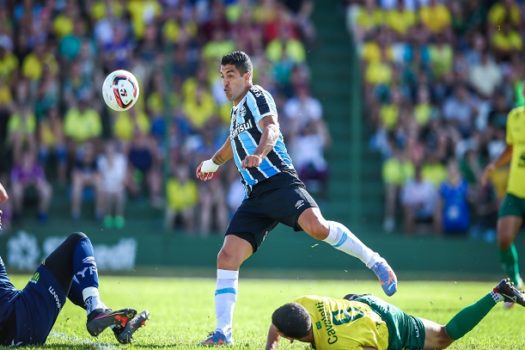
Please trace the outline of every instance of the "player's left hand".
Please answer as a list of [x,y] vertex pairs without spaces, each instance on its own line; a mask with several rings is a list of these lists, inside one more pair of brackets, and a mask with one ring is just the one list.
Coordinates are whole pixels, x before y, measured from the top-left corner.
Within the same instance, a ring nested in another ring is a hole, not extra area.
[[263,158],[258,155],[249,155],[247,156],[246,156],[242,163],[243,168],[247,168],[258,167],[261,163]]

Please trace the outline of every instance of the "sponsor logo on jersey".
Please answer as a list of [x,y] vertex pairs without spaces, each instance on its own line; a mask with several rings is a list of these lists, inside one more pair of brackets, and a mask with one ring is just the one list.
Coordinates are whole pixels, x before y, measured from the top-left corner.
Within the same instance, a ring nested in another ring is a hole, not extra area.
[[254,126],[253,125],[251,118],[249,121],[238,125],[232,131],[230,135],[230,138],[233,139],[237,137],[240,133],[250,129]]
[[333,344],[337,342],[338,341],[338,337],[330,318],[330,315],[327,315],[326,312],[324,305],[322,302],[318,302],[320,303],[316,303],[316,308],[318,311],[321,318],[320,322],[324,325],[326,330],[327,336],[327,341],[329,344]]
[[48,289],[48,290],[53,297],[55,301],[57,308],[58,309],[60,310],[61,309],[61,305],[60,300],[57,294],[54,289],[50,286]]
[[298,209],[302,207],[303,206],[305,201],[301,199],[302,200],[298,200],[295,204],[295,208]]

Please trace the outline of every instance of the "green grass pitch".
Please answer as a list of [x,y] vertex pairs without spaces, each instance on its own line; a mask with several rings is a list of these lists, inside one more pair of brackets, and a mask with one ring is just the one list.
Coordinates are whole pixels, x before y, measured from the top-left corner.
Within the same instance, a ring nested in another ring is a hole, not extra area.
[[[105,303],[112,308],[134,307],[140,311],[145,308],[151,312],[151,320],[135,334],[135,341],[131,348],[158,349],[203,349],[194,345],[204,339],[209,331],[215,327],[213,293],[216,285],[214,279],[168,278],[157,278],[101,276],[100,292]],[[302,294],[314,294],[340,297],[350,292],[361,293],[372,293],[378,296],[384,296],[377,282],[346,280],[306,280],[244,279],[241,275],[239,296],[235,312],[234,325],[235,346],[229,349],[263,349],[271,313],[276,307]],[[475,301],[490,290],[496,282],[452,282],[400,281],[398,294],[391,298],[383,297],[410,314],[445,323],[461,308]],[[475,329],[449,348],[454,349],[525,349],[525,308],[518,306],[506,311],[500,303]],[[45,347],[49,349],[115,349],[125,347],[118,344],[109,329],[97,338],[90,337],[85,328],[86,315],[83,310],[68,302],[59,317]],[[279,349],[306,349],[306,344],[296,342],[292,344],[285,340],[280,343]],[[13,283],[19,288],[24,286],[29,276],[13,276]]]

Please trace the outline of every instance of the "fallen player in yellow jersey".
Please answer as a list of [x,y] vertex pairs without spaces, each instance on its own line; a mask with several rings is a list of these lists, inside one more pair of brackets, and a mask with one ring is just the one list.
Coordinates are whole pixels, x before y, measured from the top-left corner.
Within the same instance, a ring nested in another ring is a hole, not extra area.
[[497,303],[501,301],[516,303],[525,306],[525,295],[508,280],[504,279],[494,289],[475,303],[461,310],[445,325],[406,314],[398,308],[372,295],[360,295],[350,294],[341,299],[318,296],[304,296],[275,310],[272,316],[272,324],[269,329],[266,350],[276,350],[281,337],[291,340],[295,340],[310,343],[315,350],[368,350],[405,349],[410,350],[433,349],[443,349],[472,330]]

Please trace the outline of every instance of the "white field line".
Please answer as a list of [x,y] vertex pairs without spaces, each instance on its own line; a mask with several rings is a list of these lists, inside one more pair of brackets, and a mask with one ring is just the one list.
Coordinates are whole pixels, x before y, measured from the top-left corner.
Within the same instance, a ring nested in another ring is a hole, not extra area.
[[110,350],[119,349],[119,347],[112,344],[96,342],[89,338],[82,338],[75,336],[68,335],[64,333],[53,331],[52,330],[48,337],[54,338],[68,342],[79,344],[92,346],[97,349],[106,350]]

